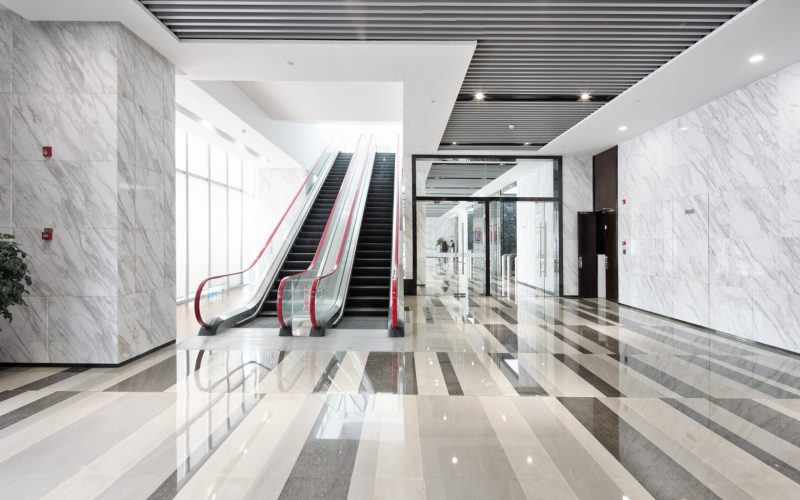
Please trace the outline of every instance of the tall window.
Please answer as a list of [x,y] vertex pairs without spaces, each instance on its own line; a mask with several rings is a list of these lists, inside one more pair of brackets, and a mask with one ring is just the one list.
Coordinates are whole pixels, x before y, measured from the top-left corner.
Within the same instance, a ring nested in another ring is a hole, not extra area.
[[[206,277],[240,271],[255,254],[250,255],[259,242],[256,236],[250,236],[242,230],[245,213],[254,206],[255,194],[255,167],[243,159],[225,152],[181,130],[176,128],[176,299],[180,301],[192,299],[200,282]],[[233,276],[228,281],[227,286],[231,287],[243,284],[240,276]]]

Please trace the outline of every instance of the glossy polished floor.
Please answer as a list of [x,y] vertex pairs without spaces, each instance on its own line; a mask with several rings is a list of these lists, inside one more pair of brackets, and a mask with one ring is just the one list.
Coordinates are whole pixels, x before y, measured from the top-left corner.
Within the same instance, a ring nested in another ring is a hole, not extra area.
[[118,369],[4,368],[0,378],[0,498],[207,498],[358,499],[378,498],[481,499],[800,498],[800,358],[761,349],[606,302],[537,297],[521,288],[515,303],[483,297],[436,296],[409,298],[407,337],[389,340],[381,331],[336,330],[325,338],[279,338],[273,330],[242,329],[212,338],[193,337]]

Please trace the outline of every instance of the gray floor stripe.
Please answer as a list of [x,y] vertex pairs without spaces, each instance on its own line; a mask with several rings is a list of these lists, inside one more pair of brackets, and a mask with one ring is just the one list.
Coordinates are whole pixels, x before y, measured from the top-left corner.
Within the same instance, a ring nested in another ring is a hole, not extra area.
[[[696,398],[711,399],[708,394],[664,372],[655,368],[635,357],[631,356],[625,356],[625,361],[622,365],[632,368],[643,375],[673,392],[688,398]],[[614,359],[620,362],[620,357],[616,355],[609,355]]]
[[554,354],[553,356],[603,394],[609,397],[619,397],[624,396],[622,393],[577,361],[570,357],[564,354]]
[[703,426],[711,430],[736,446],[762,462],[771,468],[776,470],[793,481],[800,484],[800,471],[752,443],[730,430],[692,409],[676,399],[669,398],[663,400],[668,404],[685,415],[691,418]]
[[508,314],[501,309],[497,307],[492,307],[491,309],[507,322],[510,324],[515,325],[518,323],[516,318]]
[[722,361],[742,369],[791,387],[796,387],[800,388],[800,377],[788,372],[784,371],[759,363],[751,357],[744,357],[729,355],[719,355],[712,358],[718,361]]
[[317,499],[346,500],[353,471],[364,419],[367,397],[360,394],[343,394],[341,395],[329,395],[284,486],[279,498],[283,500]]
[[437,352],[437,357],[443,376],[446,387],[449,395],[464,395],[463,390],[458,379],[448,353],[444,352]]
[[63,391],[59,391],[50,394],[0,416],[0,430],[4,429],[34,415],[78,394],[78,392]]
[[677,355],[676,358],[683,359],[689,362],[723,376],[728,379],[759,391],[771,397],[789,399],[800,399],[800,395],[784,390],[765,381],[759,380],[724,366],[707,357],[703,357],[686,355]]
[[494,362],[509,381],[519,395],[524,396],[532,395],[533,396],[547,396],[548,394],[544,388],[518,363],[513,368],[508,361],[517,359],[510,354],[502,353],[494,353],[489,355]]
[[[368,356],[359,392],[369,394],[385,393],[394,394],[407,394],[412,395],[417,393],[416,379],[412,356],[408,356],[408,353],[371,352]],[[412,364],[408,367],[409,358]]]
[[617,339],[604,334],[586,325],[565,325],[563,326],[578,335],[610,351],[615,354],[645,354],[644,352],[634,347],[622,342]]
[[175,355],[170,357],[106,389],[107,392],[162,392],[176,384],[178,379],[177,368],[177,360]]
[[751,399],[712,398],[713,403],[748,421],[752,424],[800,448],[800,421]]
[[686,499],[715,499],[719,497],[679,464],[599,400],[595,398],[557,398],[576,418],[655,498]]
[[87,371],[90,368],[82,367],[71,367],[64,370],[45,377],[15,389],[19,391],[27,391],[40,390],[58,382],[65,380],[72,377],[77,374]]
[[509,353],[519,353],[519,340],[517,334],[505,325],[501,324],[483,324],[487,329]]
[[[217,450],[259,402],[265,396],[255,393],[247,395],[242,404],[230,409],[228,416],[224,423],[217,427],[211,435],[184,460],[149,496],[149,500],[158,500],[174,498],[180,490],[197,472]],[[182,430],[188,433],[190,423]]]

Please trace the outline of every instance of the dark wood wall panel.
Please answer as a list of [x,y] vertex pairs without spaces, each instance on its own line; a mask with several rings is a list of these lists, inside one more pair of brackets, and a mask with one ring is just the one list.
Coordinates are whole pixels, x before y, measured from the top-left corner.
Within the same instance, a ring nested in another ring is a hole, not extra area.
[[605,209],[610,209],[617,210],[617,163],[618,149],[616,146],[593,157],[593,200],[594,210],[599,211]]

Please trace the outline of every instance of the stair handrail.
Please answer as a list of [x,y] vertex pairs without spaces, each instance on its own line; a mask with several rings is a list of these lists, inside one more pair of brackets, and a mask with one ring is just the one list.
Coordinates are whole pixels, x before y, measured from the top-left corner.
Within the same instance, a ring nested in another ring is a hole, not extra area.
[[[358,234],[357,232],[350,236],[350,230],[353,225],[353,218],[356,213],[356,206],[359,201],[365,201],[366,195],[369,184],[369,178],[366,174],[371,172],[371,167],[374,163],[375,154],[377,147],[375,143],[375,137],[371,136],[367,149],[367,154],[364,156],[356,190],[349,208],[345,226],[333,266],[327,273],[324,273],[324,265],[321,271],[320,275],[316,277],[312,283],[310,290],[309,316],[312,327],[316,329],[320,328],[323,324],[316,315],[318,311],[316,306],[317,292],[319,283],[335,274],[339,268],[347,245],[357,239]],[[363,194],[362,191],[366,184],[367,188]],[[363,213],[363,207],[359,214]]]
[[[275,236],[283,226],[292,210],[297,207],[296,203],[304,191],[308,193],[318,186],[318,182],[325,179],[339,151],[338,144],[340,140],[338,136],[333,136],[318,156],[312,167],[300,185],[289,203],[270,233],[256,256],[247,267],[239,271],[210,276],[203,279],[197,287],[193,301],[195,319],[200,324],[201,329],[212,330],[218,322],[212,320],[206,321],[202,313],[201,300],[203,296],[203,292],[209,282],[238,275],[243,275],[253,269],[260,261],[272,244]],[[274,261],[268,268],[275,266]],[[264,290],[265,297],[268,290]],[[288,244],[284,240],[284,245]]]
[[400,135],[398,135],[395,155],[394,186],[393,192],[394,200],[394,212],[392,233],[393,237],[390,288],[390,322],[389,327],[391,335],[402,335],[400,329],[402,324],[400,309],[401,305],[399,289],[400,272],[399,233],[402,221],[401,218],[401,197],[403,177],[402,172],[402,161]]
[[361,156],[361,150],[363,147],[364,137],[362,133],[358,140],[345,177],[340,188],[333,205],[316,250],[312,260],[305,270],[290,275],[283,278],[279,284],[276,305],[277,318],[281,328],[289,328],[288,319],[283,307],[283,301],[287,284],[293,281],[298,281],[303,276],[313,272],[316,267],[327,236],[335,217],[336,210],[340,203],[343,203],[342,198],[348,190],[349,180],[356,176],[354,166]]

